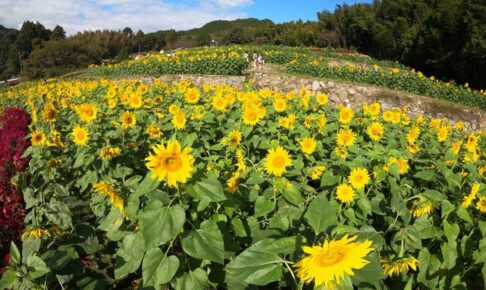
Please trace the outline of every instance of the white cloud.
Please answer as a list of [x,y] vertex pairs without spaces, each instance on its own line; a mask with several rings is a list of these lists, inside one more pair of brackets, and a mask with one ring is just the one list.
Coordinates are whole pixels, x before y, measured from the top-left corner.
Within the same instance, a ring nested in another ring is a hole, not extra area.
[[86,1],[68,0],[1,0],[0,5],[0,24],[5,26],[19,29],[25,20],[38,21],[51,30],[56,25],[61,25],[69,35],[79,31],[101,29],[122,29],[129,26],[134,31],[141,29],[145,32],[150,32],[169,29],[184,30],[199,27],[210,21],[221,19],[228,20],[247,17],[243,12],[240,12],[235,8],[251,4],[252,0],[211,0],[213,5],[208,5],[202,0],[199,5],[194,7],[181,4],[176,4],[160,0],[147,0],[143,1],[129,0],[90,0]]
[[248,6],[253,4],[253,1],[251,0],[211,0],[213,3],[221,7],[241,7]]

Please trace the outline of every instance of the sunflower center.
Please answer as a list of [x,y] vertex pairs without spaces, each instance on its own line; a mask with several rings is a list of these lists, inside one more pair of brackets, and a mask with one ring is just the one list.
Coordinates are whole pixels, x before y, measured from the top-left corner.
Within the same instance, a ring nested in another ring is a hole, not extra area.
[[179,170],[182,166],[182,160],[179,155],[175,154],[168,154],[162,158],[162,162],[163,166],[167,171],[171,172],[175,172]]
[[284,167],[285,165],[285,158],[282,156],[275,156],[272,161],[273,166],[279,168]]
[[328,251],[315,255],[315,260],[316,264],[320,267],[328,267],[336,264],[340,262],[344,259],[345,255],[345,251],[340,251],[340,249],[336,249]]

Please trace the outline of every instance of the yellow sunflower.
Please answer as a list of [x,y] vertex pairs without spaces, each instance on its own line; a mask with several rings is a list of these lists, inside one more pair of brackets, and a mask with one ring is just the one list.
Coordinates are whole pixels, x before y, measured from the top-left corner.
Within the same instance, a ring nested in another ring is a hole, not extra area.
[[85,103],[75,107],[75,110],[78,116],[81,120],[82,121],[86,123],[90,123],[96,119],[97,108],[95,104],[91,104]]
[[403,174],[407,173],[410,168],[409,163],[408,165],[408,160],[400,158],[391,157],[388,161],[387,166],[386,168],[385,166],[385,171],[388,171],[388,167],[392,166],[393,164],[397,164],[399,167],[399,174]]
[[134,128],[137,122],[135,114],[129,111],[127,111],[122,115],[120,120],[123,128],[125,129]]
[[322,246],[302,247],[303,251],[308,255],[295,264],[297,276],[304,282],[310,284],[313,280],[315,288],[323,286],[331,290],[334,286],[338,286],[345,275],[354,276],[353,270],[362,269],[370,262],[364,258],[373,250],[371,241],[367,240],[363,242],[355,242],[357,236],[348,238],[347,234],[341,239],[337,240],[325,240]]
[[318,104],[322,106],[327,104],[328,102],[328,95],[324,93],[319,93],[318,95],[317,93],[316,99],[318,103]]
[[140,93],[138,92],[133,94],[129,97],[128,103],[131,108],[137,109],[142,107],[143,103],[142,97]]
[[369,137],[374,141],[380,141],[383,137],[384,133],[384,129],[382,124],[378,122],[374,122],[368,126],[366,131]]
[[374,117],[378,116],[380,113],[380,111],[381,107],[379,103],[374,103],[368,106],[368,111],[371,116]]
[[232,193],[234,193],[237,191],[240,181],[241,175],[239,171],[236,171],[227,182],[227,190]]
[[41,131],[33,131],[31,135],[31,142],[34,147],[42,146],[45,144],[46,144],[47,139],[45,134]]
[[369,175],[367,169],[363,168],[356,168],[351,171],[351,172],[348,179],[352,187],[356,189],[360,189],[362,188],[369,183],[370,180]]
[[76,125],[73,129],[72,134],[73,142],[77,145],[82,146],[86,146],[89,140],[89,134],[88,130],[78,125]]
[[180,113],[180,109],[179,106],[176,105],[176,104],[173,104],[169,105],[168,109],[170,113],[174,115],[178,113],[179,111]]
[[349,154],[345,147],[338,147],[340,146],[336,147],[334,151],[341,159],[345,159],[347,158]]
[[461,141],[457,141],[453,143],[451,147],[452,152],[456,155],[458,155],[461,148],[463,142]]
[[113,206],[118,209],[123,213],[124,211],[124,202],[123,198],[119,195],[111,185],[104,181],[101,181],[101,182],[93,184],[93,187],[94,191],[100,194],[108,196]]
[[339,122],[343,124],[349,124],[351,121],[354,115],[353,109],[345,107],[341,107],[339,114]]
[[226,101],[223,96],[217,95],[213,98],[212,103],[213,108],[217,110],[217,111],[224,112],[228,109],[226,107],[227,105]]
[[167,147],[162,143],[152,147],[154,154],[150,153],[148,157],[145,159],[147,168],[152,172],[152,179],[160,181],[166,179],[169,186],[175,186],[179,183],[185,184],[194,171],[194,157],[191,155],[192,149],[188,147],[182,148],[181,144],[177,141],[173,140],[168,142]]
[[474,183],[469,194],[466,196],[465,196],[461,205],[462,208],[468,208],[472,203],[475,199],[478,192],[480,188],[481,184],[476,182],[477,183]]
[[420,128],[413,126],[408,132],[406,136],[407,141],[409,144],[413,144],[418,138],[420,134]]
[[283,98],[278,98],[274,100],[274,102],[273,106],[275,111],[278,112],[282,112],[286,110],[287,108],[287,101]]
[[257,107],[255,108],[245,109],[243,112],[243,123],[247,125],[253,126],[257,124],[265,115],[265,109],[261,107]]
[[282,176],[286,171],[286,167],[291,166],[292,164],[292,160],[290,155],[288,151],[280,146],[276,147],[278,148],[273,149],[269,149],[266,158],[265,164],[265,168],[268,174],[272,174],[276,176]]
[[104,160],[110,160],[120,155],[121,153],[121,148],[120,148],[116,146],[106,146],[102,148],[99,153],[100,158]]
[[195,104],[199,101],[200,95],[199,91],[195,88],[190,88],[186,90],[184,94],[185,101],[190,104]]
[[414,202],[411,210],[410,211],[412,215],[412,217],[417,218],[427,214],[430,214],[435,208],[433,202],[432,202],[428,199],[422,196],[418,196],[420,197]]
[[481,197],[478,202],[477,201],[476,207],[480,212],[485,213],[486,213],[486,197]]
[[384,259],[381,261],[383,266],[385,275],[390,276],[398,276],[402,271],[407,270],[410,268],[414,270],[415,272],[417,269],[417,265],[419,261],[414,257],[404,257],[400,258],[396,259],[398,260],[391,261],[388,259]]
[[324,166],[316,166],[312,168],[311,173],[311,179],[314,180],[318,180],[326,169],[326,167]]
[[175,128],[179,130],[184,129],[186,125],[186,118],[184,113],[183,112],[179,112],[175,114],[172,119],[172,123],[174,127]]
[[236,152],[237,163],[236,165],[238,169],[239,172],[242,172],[246,170],[247,168],[247,167],[244,161],[244,152],[240,149],[239,148]]
[[437,133],[437,137],[439,142],[444,142],[447,138],[449,134],[450,131],[448,127],[446,126],[444,126],[440,128]]
[[234,148],[235,148],[240,144],[242,137],[242,133],[238,130],[232,130],[225,139],[224,141],[223,139],[223,144],[225,144]]
[[42,118],[45,122],[52,123],[56,121],[59,114],[58,110],[57,110],[53,104],[49,104],[45,106],[42,113]]
[[348,129],[340,129],[337,134],[337,143],[339,147],[347,147],[351,146],[355,143],[356,139],[356,135],[352,130]]
[[355,192],[352,187],[346,184],[340,184],[337,188],[336,195],[337,199],[342,203],[346,203],[348,204],[354,201],[355,193]]
[[317,141],[314,138],[310,137],[304,137],[299,143],[301,147],[302,152],[308,155],[312,154],[316,149],[317,145]]
[[162,132],[161,131],[156,125],[152,124],[150,124],[145,131],[146,134],[149,135],[150,138],[158,138],[162,136]]
[[420,149],[418,145],[414,144],[409,144],[409,147],[408,145],[407,149],[411,154],[415,154],[420,151]]

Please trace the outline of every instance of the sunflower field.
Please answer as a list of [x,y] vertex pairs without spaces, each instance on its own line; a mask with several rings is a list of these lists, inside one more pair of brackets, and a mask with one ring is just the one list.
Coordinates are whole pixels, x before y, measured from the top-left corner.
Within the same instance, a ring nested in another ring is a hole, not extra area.
[[103,65],[93,65],[89,67],[89,75],[98,77],[115,76],[138,75],[148,75],[153,76],[165,74],[190,74],[241,75],[243,71],[247,66],[247,63],[239,49],[233,48],[214,48],[208,49],[201,48],[197,49],[179,50],[173,53],[161,54],[150,54],[137,59],[125,61],[120,63]]
[[[486,111],[486,90],[472,90],[467,83],[463,85],[458,85],[453,82],[444,82],[437,79],[433,76],[427,77],[423,73],[391,61],[381,61],[368,57],[364,58],[354,54],[343,54],[330,49],[322,49],[314,50],[307,48],[298,48],[274,46],[258,46],[244,45],[238,46],[201,48],[182,50],[167,54],[155,54],[115,64],[96,66],[91,66],[88,71],[88,75],[98,77],[113,77],[131,75],[139,75],[158,76],[164,74],[204,74],[227,75],[242,75],[249,65],[243,56],[247,52],[250,64],[253,53],[261,54],[267,63],[283,65],[287,73],[299,75],[340,80],[350,82],[373,85],[430,97],[481,109]],[[339,66],[332,66],[328,63],[334,60],[344,61]]]
[[478,289],[485,288],[486,262],[486,136],[484,132],[466,133],[461,123],[449,124],[444,120],[409,117],[404,109],[384,110],[379,103],[365,104],[358,111],[346,107],[330,108],[326,94],[306,90],[283,92],[247,87],[241,90],[224,85],[204,85],[198,88],[187,82],[168,84],[155,79],[152,84],[130,81],[68,81],[56,80],[21,84],[0,95],[1,107],[20,107],[29,112],[32,120],[28,137],[31,143],[20,159],[30,159],[28,168],[12,177],[11,183],[22,192],[26,210],[21,244],[12,242],[0,282],[0,289],[309,289]]

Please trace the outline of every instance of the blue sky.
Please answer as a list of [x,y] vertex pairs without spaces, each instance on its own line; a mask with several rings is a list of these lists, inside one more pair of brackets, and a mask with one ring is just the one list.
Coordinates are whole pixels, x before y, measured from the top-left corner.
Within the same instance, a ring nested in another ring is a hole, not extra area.
[[245,12],[252,17],[261,18],[268,18],[277,23],[285,22],[293,20],[298,20],[299,18],[303,20],[317,20],[317,12],[325,10],[333,11],[337,4],[347,3],[348,4],[371,2],[371,0],[364,1],[354,0],[341,1],[329,0],[283,0],[254,0],[254,4],[245,8]]
[[199,27],[210,21],[222,19],[227,20],[242,18],[253,17],[262,19],[267,18],[277,23],[295,20],[317,20],[317,12],[325,10],[333,11],[337,4],[363,2],[371,3],[371,0],[238,0],[101,0],[0,0],[0,24],[5,26],[19,29],[25,20],[38,21],[51,30],[56,25],[61,25],[69,35],[84,30],[107,29],[120,30],[127,26],[136,31],[141,28],[144,32],[150,32],[169,29],[184,30]]

